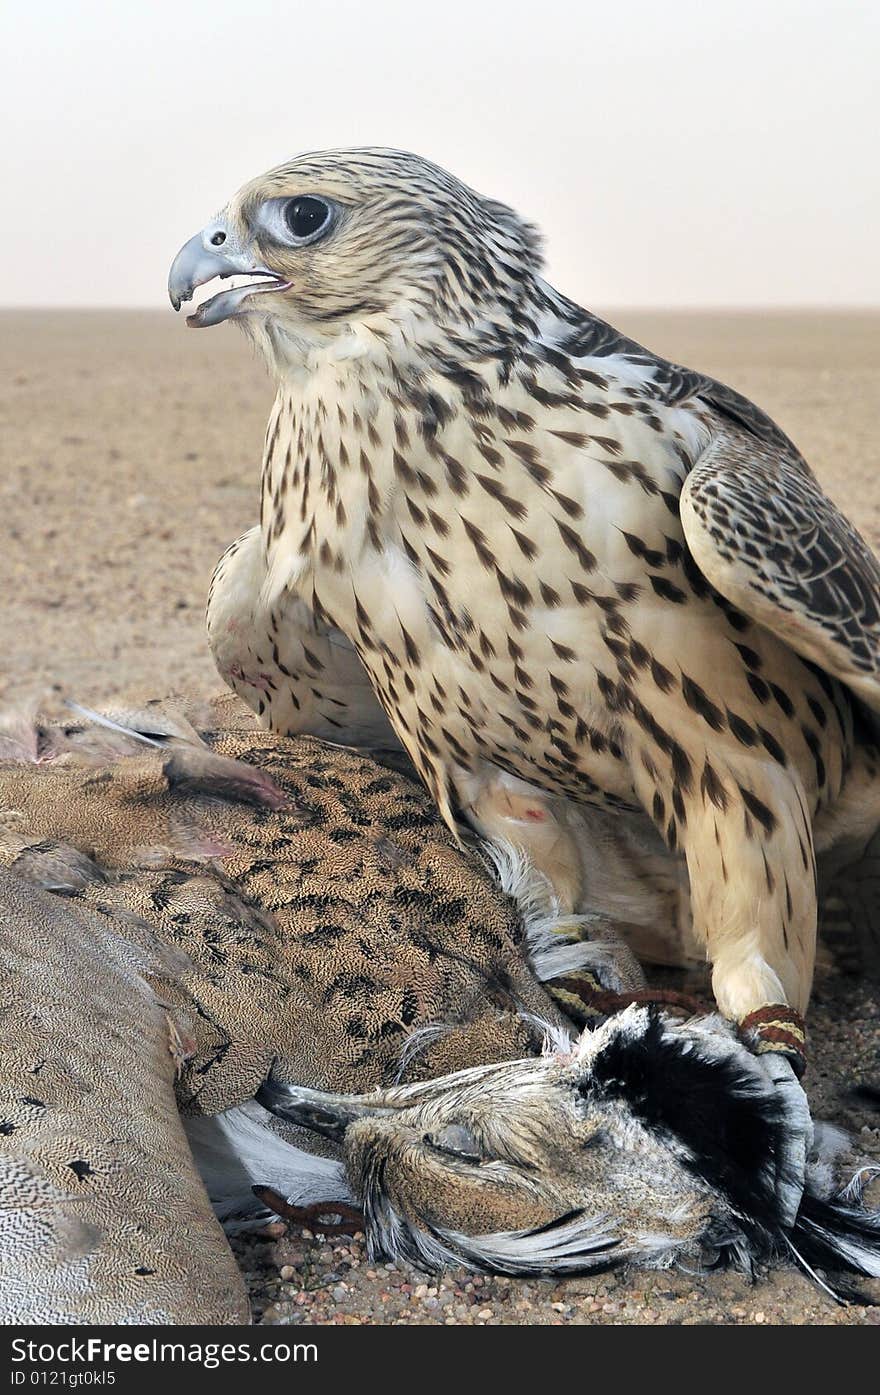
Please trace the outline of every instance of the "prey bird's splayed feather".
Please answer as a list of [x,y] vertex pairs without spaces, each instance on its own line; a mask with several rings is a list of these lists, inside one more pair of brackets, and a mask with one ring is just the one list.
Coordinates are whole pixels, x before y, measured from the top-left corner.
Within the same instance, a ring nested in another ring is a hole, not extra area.
[[[0,1209],[5,1268],[0,1314],[11,1320],[239,1320],[244,1296],[182,1135],[174,1095],[215,1207],[237,1225],[272,1191],[294,1206],[363,1205],[371,1250],[434,1267],[452,1262],[514,1274],[569,1272],[628,1261],[655,1267],[728,1257],[745,1266],[787,1254],[775,1181],[787,1121],[764,1066],[719,1016],[677,1024],[652,1009],[632,1007],[578,1037],[537,978],[551,935],[568,936],[572,918],[555,914],[544,881],[508,849],[498,857],[504,887],[489,878],[484,860],[457,846],[416,784],[356,752],[306,739],[287,740],[240,722],[225,699],[201,709],[116,711],[102,764],[86,730],[64,725],[65,755],[42,765],[13,753],[0,771],[0,933],[11,974],[0,1073],[9,1116],[0,1132],[0,1170],[13,1204]],[[804,1265],[877,1273],[880,1233],[858,1192],[835,1199],[828,1161],[842,1141],[823,1132],[792,1241]],[[274,782],[288,797],[269,804],[239,797],[249,770]],[[201,777],[183,781],[169,775],[169,750],[196,752]],[[578,940],[579,965],[601,979],[607,968]],[[167,737],[158,750],[124,736],[134,728]],[[222,867],[204,851],[208,839],[228,844]],[[32,720],[43,742],[58,728]]]

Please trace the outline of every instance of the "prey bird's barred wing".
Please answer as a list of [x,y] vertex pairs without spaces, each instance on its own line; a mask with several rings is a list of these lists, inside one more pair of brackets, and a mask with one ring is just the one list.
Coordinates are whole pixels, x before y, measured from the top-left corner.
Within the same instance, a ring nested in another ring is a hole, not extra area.
[[826,496],[798,459],[718,416],[712,438],[686,480],[681,499],[681,514],[687,542],[703,575],[726,598],[808,660],[849,687],[870,707],[880,712],[880,564],[857,531]]

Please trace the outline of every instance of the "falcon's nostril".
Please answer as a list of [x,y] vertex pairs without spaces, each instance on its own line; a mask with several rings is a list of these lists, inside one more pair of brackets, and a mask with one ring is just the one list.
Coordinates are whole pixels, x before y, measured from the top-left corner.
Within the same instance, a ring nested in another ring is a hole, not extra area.
[[226,241],[226,233],[222,230],[216,232],[210,239],[211,244],[215,246],[220,246]]

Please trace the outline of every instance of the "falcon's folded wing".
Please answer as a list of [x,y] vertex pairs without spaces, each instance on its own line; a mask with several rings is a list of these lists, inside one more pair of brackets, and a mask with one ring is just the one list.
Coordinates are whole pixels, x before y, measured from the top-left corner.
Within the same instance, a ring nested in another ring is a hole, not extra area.
[[821,490],[798,457],[761,440],[730,422],[717,418],[715,435],[687,478],[681,497],[681,514],[687,542],[704,576],[723,596],[797,652],[846,685],[875,710],[880,711],[880,564],[859,534]]

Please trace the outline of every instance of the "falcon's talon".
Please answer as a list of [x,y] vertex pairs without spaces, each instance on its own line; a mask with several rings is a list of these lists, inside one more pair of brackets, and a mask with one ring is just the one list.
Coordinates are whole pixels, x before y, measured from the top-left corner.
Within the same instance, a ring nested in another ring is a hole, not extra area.
[[779,1208],[778,1224],[788,1231],[795,1225],[804,1189],[807,1161],[813,1140],[813,1128],[808,1101],[800,1082],[806,1068],[806,1029],[803,1016],[786,1004],[770,1004],[753,1011],[739,1022],[739,1035],[760,1064],[780,1105],[782,1114],[779,1135],[779,1153],[775,1160],[775,1191]]
[[813,1143],[813,1125],[807,1097],[788,1058],[780,1052],[769,1052],[756,1057],[772,1088],[774,1097],[780,1106],[781,1118],[777,1136],[779,1151],[775,1161],[775,1191],[779,1208],[778,1223],[783,1230],[791,1230],[796,1222],[805,1186],[807,1162]]

